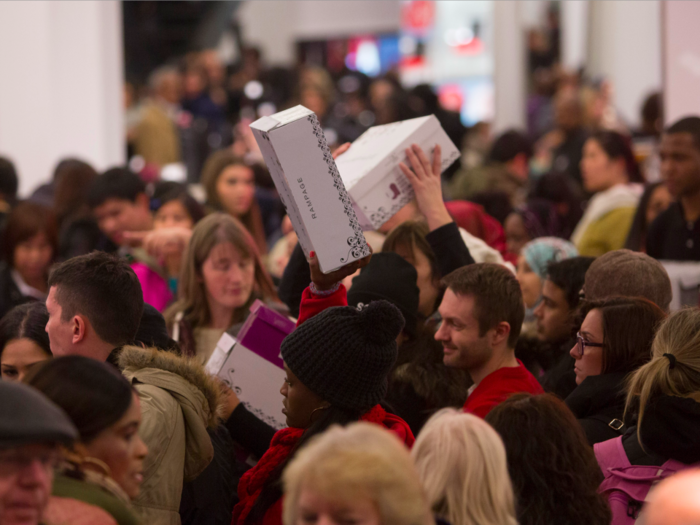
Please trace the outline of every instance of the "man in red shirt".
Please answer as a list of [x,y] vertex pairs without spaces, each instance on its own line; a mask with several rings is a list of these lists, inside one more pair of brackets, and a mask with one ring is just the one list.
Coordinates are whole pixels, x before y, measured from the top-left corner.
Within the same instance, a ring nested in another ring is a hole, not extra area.
[[515,356],[514,351],[524,317],[524,306],[520,286],[514,275],[505,267],[494,264],[475,264],[460,268],[444,278],[443,283],[447,287],[439,311],[443,321],[434,337],[444,345],[444,363],[449,366],[466,370],[474,382],[464,406],[465,411],[484,418],[496,406],[512,394],[522,392],[537,394],[544,392],[539,383]]

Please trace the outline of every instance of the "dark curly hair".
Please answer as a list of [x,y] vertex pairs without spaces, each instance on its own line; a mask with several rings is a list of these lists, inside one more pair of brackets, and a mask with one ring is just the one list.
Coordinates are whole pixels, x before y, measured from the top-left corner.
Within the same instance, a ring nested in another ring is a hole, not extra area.
[[611,520],[611,512],[605,497],[598,493],[598,488],[603,476],[583,431],[575,417],[562,401],[551,394],[534,395],[517,393],[495,408],[485,418],[500,435],[506,448],[508,465],[517,501],[517,517],[520,525],[545,525],[556,523],[571,525],[608,525]]

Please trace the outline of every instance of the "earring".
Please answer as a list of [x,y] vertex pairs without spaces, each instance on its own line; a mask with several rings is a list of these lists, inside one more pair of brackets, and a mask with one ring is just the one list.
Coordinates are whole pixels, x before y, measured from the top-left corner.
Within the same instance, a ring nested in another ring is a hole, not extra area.
[[310,415],[309,420],[309,425],[313,423],[313,416],[317,411],[324,410],[330,408],[330,405],[326,405],[328,406],[322,406],[315,409],[314,409]]
[[107,477],[111,477],[111,470],[109,466],[104,462],[98,458],[88,457],[83,457],[82,460],[82,464],[94,465],[95,466],[102,470],[102,474]]

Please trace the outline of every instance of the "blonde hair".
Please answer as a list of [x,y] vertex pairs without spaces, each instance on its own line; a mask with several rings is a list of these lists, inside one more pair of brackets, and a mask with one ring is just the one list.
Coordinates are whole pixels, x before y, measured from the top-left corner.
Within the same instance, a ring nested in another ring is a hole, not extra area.
[[[700,403],[700,308],[687,308],[674,313],[667,318],[660,326],[651,348],[652,359],[632,374],[628,381],[625,415],[636,407],[638,416],[637,428],[639,433],[646,407],[652,398],[662,395],[690,398]],[[670,358],[664,355],[670,353]]]
[[294,458],[284,472],[283,479],[285,495],[284,500],[283,521],[285,525],[295,525],[298,515],[298,504],[301,492],[305,489],[311,490],[329,499],[351,502],[356,501],[359,496],[372,499],[381,518],[381,523],[387,525],[428,525],[432,520],[426,500],[408,451],[396,436],[374,424],[359,422],[343,427],[333,427],[328,431],[313,438]]
[[451,409],[444,409],[432,416],[420,433],[411,453],[433,512],[454,525],[517,525],[515,514],[515,500],[511,481],[509,476],[505,449],[501,439],[495,430],[478,417]]
[[224,213],[214,213],[199,221],[193,230],[189,244],[184,254],[178,289],[179,299],[164,314],[169,327],[174,323],[175,316],[180,312],[184,312],[184,318],[196,328],[205,326],[212,320],[202,277],[202,266],[215,246],[229,241],[244,259],[253,258],[255,269],[255,282],[253,292],[245,305],[236,309],[230,324],[242,321],[248,308],[257,297],[267,300],[278,301],[271,279],[263,267],[257,247],[251,235],[240,221]]

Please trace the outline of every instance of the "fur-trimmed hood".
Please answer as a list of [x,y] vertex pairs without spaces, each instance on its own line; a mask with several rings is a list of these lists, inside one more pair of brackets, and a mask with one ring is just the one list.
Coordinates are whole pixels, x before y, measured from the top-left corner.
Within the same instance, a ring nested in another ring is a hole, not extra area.
[[194,390],[200,392],[204,399],[205,403],[200,403],[205,423],[209,428],[214,428],[220,423],[221,405],[221,391],[215,380],[205,372],[204,367],[194,358],[182,357],[172,353],[154,348],[143,348],[135,346],[124,346],[121,351],[118,358],[119,367],[129,379],[135,377],[138,382],[157,386],[169,391],[176,398],[191,398]]
[[117,358],[119,367],[138,392],[141,404],[142,421],[139,433],[149,449],[145,460],[141,493],[134,502],[145,523],[180,523],[179,511],[183,483],[197,478],[211,462],[215,453],[209,432],[219,423],[219,389],[214,379],[206,374],[202,365],[192,359],[184,358],[158,349],[127,346],[122,349]]

